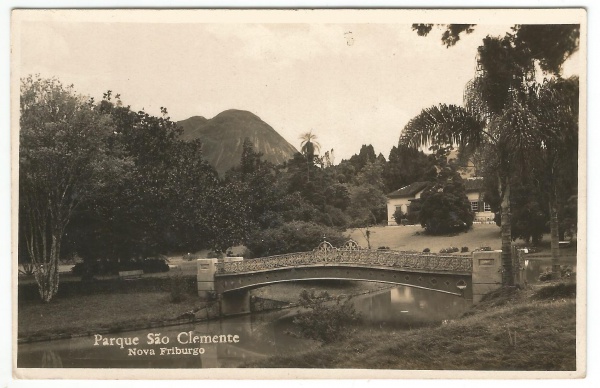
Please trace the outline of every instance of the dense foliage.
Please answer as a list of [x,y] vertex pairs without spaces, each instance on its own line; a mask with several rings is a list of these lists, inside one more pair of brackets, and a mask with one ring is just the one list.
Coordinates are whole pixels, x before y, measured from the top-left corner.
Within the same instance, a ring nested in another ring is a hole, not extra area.
[[277,227],[260,230],[255,230],[248,239],[246,245],[254,257],[268,256],[287,253],[311,251],[316,248],[325,239],[334,246],[341,246],[347,239],[339,230],[311,222],[297,221],[292,221]]
[[339,340],[352,333],[350,327],[359,321],[360,317],[350,300],[339,297],[333,300],[326,291],[316,294],[314,290],[310,292],[305,290],[300,294],[299,305],[309,311],[298,314],[292,322],[300,329],[302,336],[327,343],[331,343]]
[[443,162],[437,177],[435,183],[423,191],[420,202],[419,221],[426,232],[435,235],[468,230],[472,226],[474,215],[471,210],[470,203],[466,195],[464,184],[462,179],[456,170],[445,162],[445,154],[441,159]]
[[64,248],[63,239],[70,222],[78,208],[97,197],[100,193],[113,187],[113,182],[126,170],[128,162],[117,145],[111,144],[113,129],[111,121],[94,105],[75,93],[72,86],[65,86],[55,79],[44,79],[31,76],[21,80],[19,166],[19,261],[32,263],[41,298],[46,302],[50,301],[58,290],[58,261]]

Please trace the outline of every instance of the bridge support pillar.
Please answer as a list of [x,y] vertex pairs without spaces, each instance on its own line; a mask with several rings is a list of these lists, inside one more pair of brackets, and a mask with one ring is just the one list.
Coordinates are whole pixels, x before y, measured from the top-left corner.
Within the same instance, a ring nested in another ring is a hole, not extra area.
[[[248,290],[239,290],[235,291],[226,292],[219,294],[220,310],[220,315],[224,316],[249,313],[251,312],[250,293]],[[243,257],[225,257],[222,259],[224,263],[238,262],[243,261]],[[214,286],[214,273],[213,275],[213,288]]]
[[248,313],[252,312],[251,311],[250,294],[249,290],[239,290],[235,291],[227,292],[221,295],[220,303],[221,311],[221,315],[224,316]]
[[214,276],[216,272],[218,259],[197,259],[197,288],[199,297],[205,299],[210,299],[214,297],[215,293],[215,278]]
[[474,251],[472,256],[473,262],[472,285],[473,293],[473,304],[477,304],[482,298],[484,294],[502,287],[502,276],[501,251]]

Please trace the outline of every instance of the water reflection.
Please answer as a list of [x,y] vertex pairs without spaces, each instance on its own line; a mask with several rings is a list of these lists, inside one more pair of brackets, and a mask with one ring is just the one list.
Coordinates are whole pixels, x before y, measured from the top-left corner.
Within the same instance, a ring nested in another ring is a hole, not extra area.
[[367,321],[373,323],[407,326],[430,322],[436,322],[457,317],[471,306],[471,302],[461,297],[423,289],[404,287],[400,286],[381,293],[355,298],[355,309],[360,312]]
[[[541,274],[551,272],[552,268],[552,264],[550,260],[546,259],[534,258],[526,258],[524,261],[524,273],[526,281],[530,284],[532,284],[540,282],[539,278]],[[577,266],[575,260],[566,258],[567,259],[563,259],[558,263],[562,266],[567,266],[571,269],[572,273],[577,273]]]

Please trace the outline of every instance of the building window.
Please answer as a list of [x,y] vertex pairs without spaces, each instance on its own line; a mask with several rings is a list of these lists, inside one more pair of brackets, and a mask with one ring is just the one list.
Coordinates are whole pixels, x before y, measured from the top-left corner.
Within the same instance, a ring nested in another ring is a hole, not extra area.
[[478,201],[471,201],[471,209],[473,212],[477,212],[479,211],[478,208]]
[[491,210],[491,206],[487,203],[484,202],[483,204],[484,208],[485,213],[486,212],[490,212]]

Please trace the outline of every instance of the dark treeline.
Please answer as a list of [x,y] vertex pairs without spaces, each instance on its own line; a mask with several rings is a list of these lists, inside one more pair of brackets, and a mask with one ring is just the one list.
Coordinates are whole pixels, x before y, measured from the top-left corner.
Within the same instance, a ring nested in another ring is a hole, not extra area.
[[203,158],[202,144],[199,140],[187,141],[180,140],[181,130],[168,116],[165,108],[159,118],[123,105],[119,95],[108,91],[99,102],[79,96],[71,86],[65,86],[57,80],[30,77],[22,80],[21,91],[19,257],[20,263],[32,263],[41,282],[51,288],[57,273],[57,260],[77,257],[89,262],[106,261],[126,262],[164,254],[196,252],[203,249],[211,249],[217,254],[224,254],[231,246],[246,245],[248,257],[253,257],[313,249],[324,238],[336,245],[344,241],[343,231],[349,227],[365,227],[386,221],[386,193],[418,180],[435,177],[434,160],[421,152],[404,147],[393,147],[388,162],[382,154],[376,155],[372,146],[364,145],[357,154],[334,166],[327,153],[318,156],[318,144],[312,134],[303,142],[302,151],[281,166],[265,162],[249,140],[245,140],[240,164],[221,177]]

